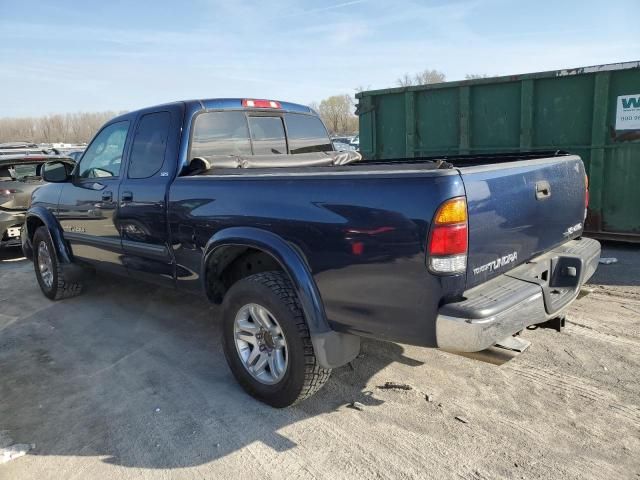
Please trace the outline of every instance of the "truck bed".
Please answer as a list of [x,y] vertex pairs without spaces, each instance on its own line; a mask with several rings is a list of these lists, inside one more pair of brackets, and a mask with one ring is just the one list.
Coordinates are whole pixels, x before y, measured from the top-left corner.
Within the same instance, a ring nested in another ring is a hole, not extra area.
[[[200,260],[190,253],[194,246],[189,225],[198,224],[198,237],[204,239],[227,227],[254,227],[271,231],[297,247],[307,262],[324,301],[329,321],[336,330],[425,345],[435,345],[434,327],[414,321],[416,310],[434,316],[439,305],[462,295],[465,290],[499,275],[556,246],[580,235],[581,229],[575,229],[565,236],[562,232],[582,221],[584,209],[584,172],[580,158],[560,152],[532,152],[528,153],[367,161],[341,166],[315,166],[271,168],[213,168],[200,175],[177,178],[171,186],[169,212],[177,264],[196,272]],[[432,220],[438,207],[445,199],[467,196],[469,222],[469,247],[466,273],[435,277],[425,267],[426,247]],[[547,178],[553,192],[550,199],[536,201],[536,182]],[[184,276],[178,282],[198,289],[197,277]]]
[[[222,161],[219,167],[213,167],[198,173],[194,176],[202,175],[206,176],[219,175],[249,175],[297,173],[332,172],[360,172],[364,171],[379,172],[402,173],[408,170],[415,171],[441,170],[518,162],[559,157],[571,155],[565,151],[552,151],[520,152],[476,155],[461,155],[449,156],[445,155],[424,157],[385,159],[387,160],[369,160],[365,159],[342,165],[329,165],[323,164],[319,161],[315,164],[309,164],[308,158],[302,159],[303,155],[281,155],[265,156],[265,160],[268,164],[268,159],[289,159],[290,161],[281,161],[279,166],[272,165],[261,167],[260,160],[256,161],[256,156],[246,157],[225,157],[228,161]],[[245,158],[251,161],[244,169],[239,166]]]

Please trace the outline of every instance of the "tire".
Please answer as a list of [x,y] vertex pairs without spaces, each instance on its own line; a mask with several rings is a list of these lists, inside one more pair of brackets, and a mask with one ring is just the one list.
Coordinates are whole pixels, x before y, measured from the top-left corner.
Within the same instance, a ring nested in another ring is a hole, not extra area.
[[35,272],[38,283],[44,295],[52,300],[58,300],[73,297],[81,293],[83,285],[79,282],[71,282],[65,281],[47,227],[41,226],[36,231],[33,238],[33,259]]
[[[252,396],[267,404],[277,408],[288,407],[311,396],[319,390],[329,378],[331,370],[321,368],[316,358],[306,322],[294,290],[287,276],[283,272],[273,271],[256,274],[243,279],[234,284],[226,294],[223,303],[223,332],[222,339],[225,356],[232,373],[241,386]],[[255,373],[251,373],[242,352],[253,352],[257,345],[247,342],[237,341],[236,335],[246,338],[248,333],[237,325],[258,324],[252,317],[256,307],[260,307],[266,311],[277,335],[262,337],[264,341],[259,349],[261,355],[265,353],[263,346],[268,353],[269,361],[262,371],[262,378],[258,378]],[[285,358],[286,366],[277,368],[275,361],[277,350],[284,342],[286,353],[279,358]],[[274,363],[272,368],[272,354]]]

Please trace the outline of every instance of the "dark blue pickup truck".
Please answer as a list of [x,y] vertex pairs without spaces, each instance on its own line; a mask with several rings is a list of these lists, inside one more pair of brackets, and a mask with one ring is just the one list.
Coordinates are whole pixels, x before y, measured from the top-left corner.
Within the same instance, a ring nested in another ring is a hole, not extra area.
[[274,406],[283,408],[311,395],[328,379],[331,369],[348,363],[358,354],[361,336],[462,352],[476,352],[508,340],[525,328],[561,316],[596,269],[601,247],[596,241],[581,237],[588,195],[584,166],[579,156],[550,152],[367,161],[356,152],[334,152],[325,127],[312,109],[291,103],[248,99],[215,99],[172,103],[129,113],[111,120],[100,130],[76,165],[50,161],[42,171],[47,184],[35,190],[22,233],[23,250],[33,258],[37,279],[44,294],[54,300],[79,294],[86,269],[100,269],[206,296],[223,307],[223,347],[232,373],[249,393]]

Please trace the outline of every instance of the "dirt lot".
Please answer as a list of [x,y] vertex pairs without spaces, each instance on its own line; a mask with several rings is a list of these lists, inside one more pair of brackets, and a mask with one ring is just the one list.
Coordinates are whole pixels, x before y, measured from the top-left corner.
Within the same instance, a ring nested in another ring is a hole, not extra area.
[[[246,396],[233,380],[222,355],[215,309],[196,298],[99,275],[81,297],[54,304],[40,295],[30,262],[3,252],[0,265],[0,426],[5,442],[36,444],[27,455],[0,466],[1,479],[184,478],[510,478],[587,479],[640,478],[640,248],[608,245],[602,256],[616,256],[620,263],[601,266],[593,281],[595,292],[575,303],[569,314],[569,325],[561,335],[545,328],[523,333],[533,344],[527,352],[500,366],[426,349],[366,340],[354,366],[335,370],[330,381],[319,394],[294,409],[273,410]],[[386,390],[377,388],[389,381],[409,383],[413,390]],[[345,406],[355,400],[365,405],[362,411]]]

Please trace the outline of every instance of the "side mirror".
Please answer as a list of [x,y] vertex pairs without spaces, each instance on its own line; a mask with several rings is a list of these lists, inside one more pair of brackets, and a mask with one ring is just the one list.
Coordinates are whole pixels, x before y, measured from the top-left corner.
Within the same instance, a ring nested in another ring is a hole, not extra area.
[[69,163],[58,161],[46,162],[42,167],[42,177],[44,181],[52,183],[62,183],[67,182],[71,177],[71,173],[74,167]]

